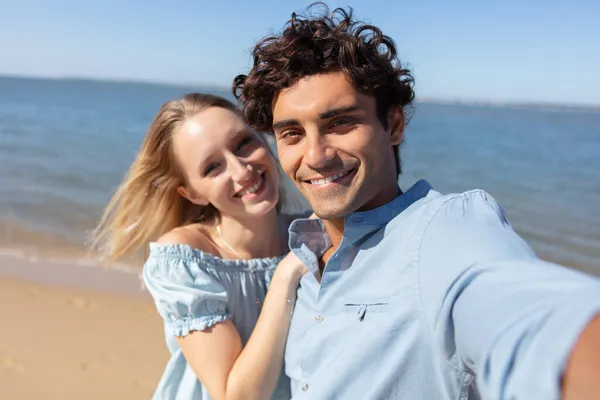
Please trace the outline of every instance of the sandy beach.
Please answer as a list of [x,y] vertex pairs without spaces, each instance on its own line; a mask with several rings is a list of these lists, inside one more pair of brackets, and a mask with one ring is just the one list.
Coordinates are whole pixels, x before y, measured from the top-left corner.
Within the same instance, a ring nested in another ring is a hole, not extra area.
[[25,399],[150,399],[168,357],[163,338],[162,323],[148,295],[140,290],[137,276],[95,267],[87,267],[61,262],[41,263],[0,255],[0,396],[2,400]]

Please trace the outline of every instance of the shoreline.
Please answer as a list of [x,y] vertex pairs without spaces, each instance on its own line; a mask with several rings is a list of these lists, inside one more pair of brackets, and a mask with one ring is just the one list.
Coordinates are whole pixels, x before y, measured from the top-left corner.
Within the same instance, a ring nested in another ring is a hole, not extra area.
[[[49,248],[29,245],[19,246],[0,242],[0,279],[6,278],[22,280],[37,284],[86,290],[109,294],[117,294],[137,298],[151,299],[150,295],[144,287],[141,275],[144,259],[141,253],[123,262],[104,264],[101,260],[99,255],[72,248],[66,251]],[[595,276],[600,278],[600,268],[593,265],[569,263],[570,259],[554,259],[543,252],[536,251],[540,259]]]
[[149,293],[145,290],[140,276],[141,268],[137,269],[129,265],[102,266],[98,261],[91,259],[66,257],[62,258],[41,255],[24,255],[18,252],[11,252],[1,248],[0,253],[0,279],[12,279],[30,282],[34,284],[66,288],[77,290],[86,290],[106,294],[113,294],[142,299],[151,299]]

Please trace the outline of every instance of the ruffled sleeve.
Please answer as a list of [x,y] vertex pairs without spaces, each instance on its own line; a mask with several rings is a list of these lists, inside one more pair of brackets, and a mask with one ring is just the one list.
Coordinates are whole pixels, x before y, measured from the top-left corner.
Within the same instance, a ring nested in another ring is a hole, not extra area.
[[218,323],[229,319],[227,293],[222,285],[202,268],[202,259],[195,256],[191,247],[184,245],[160,245],[153,242],[150,246],[150,255],[143,268],[143,280],[154,300],[157,310],[164,320],[168,330],[175,336],[187,336],[190,332],[204,330]]

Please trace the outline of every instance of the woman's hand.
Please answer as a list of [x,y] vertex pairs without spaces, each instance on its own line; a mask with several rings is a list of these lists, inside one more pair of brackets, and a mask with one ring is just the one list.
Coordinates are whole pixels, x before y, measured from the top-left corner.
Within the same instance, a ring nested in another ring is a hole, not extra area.
[[273,279],[274,280],[282,281],[287,283],[289,288],[294,289],[298,286],[300,280],[308,271],[308,269],[302,262],[293,252],[289,252],[285,258],[281,260],[276,269]]

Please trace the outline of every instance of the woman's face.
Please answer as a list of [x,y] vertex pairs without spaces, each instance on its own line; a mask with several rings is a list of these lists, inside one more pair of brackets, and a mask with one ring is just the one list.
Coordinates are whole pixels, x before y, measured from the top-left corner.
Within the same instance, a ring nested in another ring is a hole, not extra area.
[[195,204],[202,205],[212,204],[223,215],[234,217],[261,216],[271,211],[278,201],[278,182],[275,162],[262,138],[245,124],[238,115],[229,110],[218,107],[210,107],[184,122],[174,134],[173,143],[175,155],[183,170],[187,184],[177,189],[179,193]]

